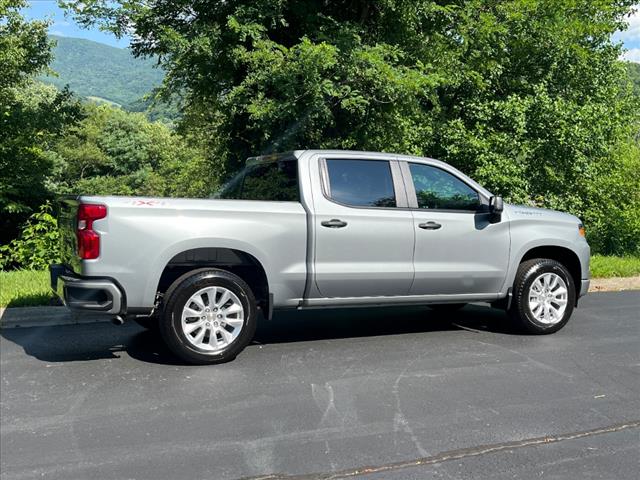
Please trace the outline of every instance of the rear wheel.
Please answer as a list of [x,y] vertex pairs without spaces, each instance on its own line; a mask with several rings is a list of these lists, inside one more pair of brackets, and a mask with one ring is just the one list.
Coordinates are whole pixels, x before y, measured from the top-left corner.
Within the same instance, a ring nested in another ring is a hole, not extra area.
[[546,334],[558,331],[567,323],[573,311],[576,295],[574,282],[566,267],[557,261],[549,259],[533,259],[524,262],[519,266],[513,289],[513,299],[509,314],[516,324],[526,331],[533,334]]
[[196,273],[186,278],[173,290],[168,299],[160,323],[160,331],[169,348],[178,356],[189,363],[198,364],[212,364],[221,363],[233,359],[252,339],[256,329],[257,309],[255,299],[249,287],[241,278],[227,271],[212,269]]

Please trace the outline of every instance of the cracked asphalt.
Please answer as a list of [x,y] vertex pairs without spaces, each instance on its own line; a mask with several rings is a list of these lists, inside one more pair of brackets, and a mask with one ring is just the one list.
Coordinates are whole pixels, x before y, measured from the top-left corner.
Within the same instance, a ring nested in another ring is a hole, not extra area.
[[551,336],[523,336],[512,331],[503,313],[481,306],[471,306],[447,316],[422,307],[280,313],[272,322],[262,322],[256,340],[235,361],[219,366],[196,367],[181,365],[167,352],[156,335],[132,323],[119,327],[103,324],[3,329],[0,333],[0,470],[2,479],[237,479],[242,478],[305,479],[355,478],[372,479],[573,478],[638,479],[640,459],[640,292],[594,293],[584,298],[567,327]]

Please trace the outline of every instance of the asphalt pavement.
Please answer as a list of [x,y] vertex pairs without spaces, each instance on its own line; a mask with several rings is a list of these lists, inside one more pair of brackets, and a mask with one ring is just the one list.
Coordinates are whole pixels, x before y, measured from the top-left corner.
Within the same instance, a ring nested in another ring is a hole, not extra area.
[[4,329],[0,332],[0,470],[2,479],[211,479],[268,478],[277,480],[347,478],[379,479],[572,478],[638,479],[640,467],[640,291],[587,295],[565,329],[550,336],[525,336],[512,331],[503,312],[473,305],[453,314],[438,314],[426,308],[396,308],[282,313],[260,326],[256,339],[237,359],[224,365],[200,367],[184,365],[171,356],[156,335],[132,323],[119,327],[103,323]]

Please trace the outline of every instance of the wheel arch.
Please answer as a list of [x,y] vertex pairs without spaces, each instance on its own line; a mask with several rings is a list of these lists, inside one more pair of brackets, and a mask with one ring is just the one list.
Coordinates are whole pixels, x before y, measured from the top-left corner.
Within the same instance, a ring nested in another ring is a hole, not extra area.
[[529,249],[522,255],[517,265],[519,266],[522,262],[532,259],[539,258],[547,258],[557,261],[566,267],[570,274],[574,283],[574,287],[576,291],[576,298],[579,296],[582,276],[582,266],[578,255],[572,250],[566,247],[555,245],[541,245]]
[[254,294],[257,303],[267,317],[272,308],[269,291],[269,283],[265,267],[261,261],[252,254],[246,251],[227,247],[198,247],[188,249],[174,254],[164,266],[157,282],[156,291],[167,298],[180,282],[197,271],[202,271],[212,268],[228,271],[238,276],[248,284]]

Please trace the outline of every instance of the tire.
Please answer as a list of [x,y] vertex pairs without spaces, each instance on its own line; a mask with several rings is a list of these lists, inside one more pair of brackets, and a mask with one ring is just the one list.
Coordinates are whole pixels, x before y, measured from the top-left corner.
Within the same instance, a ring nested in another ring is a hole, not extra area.
[[208,269],[204,271],[199,271],[181,281],[172,291],[165,304],[159,324],[161,334],[169,349],[184,361],[193,364],[218,364],[234,359],[252,339],[256,330],[257,308],[254,296],[248,285],[239,277],[227,271],[215,269]]
[[[576,301],[576,291],[573,278],[564,265],[555,260],[539,258],[525,261],[519,265],[513,288],[513,300],[508,313],[513,322],[525,332],[532,334],[549,334],[557,331],[564,327],[571,317]],[[566,294],[562,294],[562,289],[566,289]],[[538,290],[543,293],[537,295]]]
[[449,304],[432,304],[428,305],[433,311],[445,313],[448,312],[454,312],[461,309],[467,305],[464,303],[451,303]]

